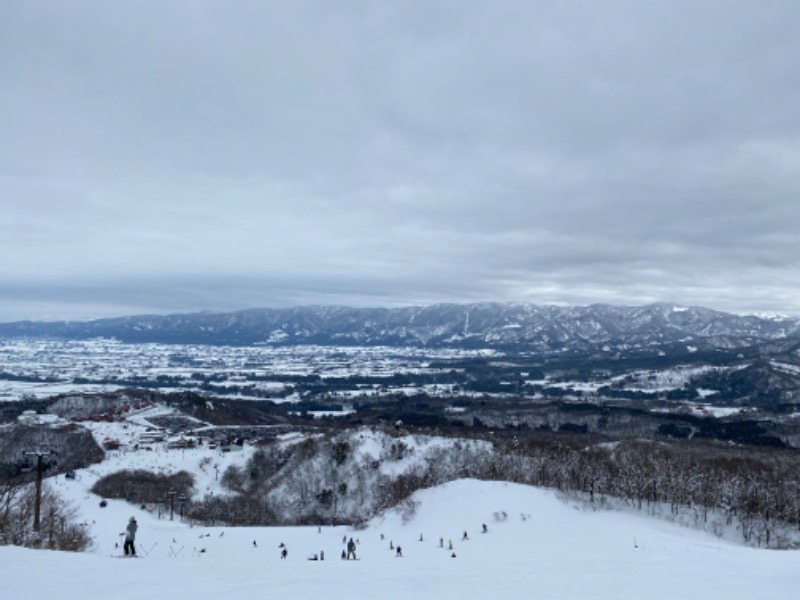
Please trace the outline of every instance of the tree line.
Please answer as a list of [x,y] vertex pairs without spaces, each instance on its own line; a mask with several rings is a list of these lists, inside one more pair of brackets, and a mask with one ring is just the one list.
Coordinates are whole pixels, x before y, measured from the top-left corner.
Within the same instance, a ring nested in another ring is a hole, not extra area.
[[[209,497],[193,504],[188,514],[201,522],[238,525],[357,524],[407,500],[413,492],[461,478],[508,481],[553,489],[598,509],[620,504],[716,533],[735,532],[747,543],[759,547],[790,547],[800,526],[800,458],[795,451],[725,446],[711,442],[626,441],[586,446],[586,438],[564,436],[560,439],[482,438],[478,432],[471,438],[454,438],[450,444],[407,444],[402,436],[386,435],[380,459],[370,459],[358,450],[358,434],[352,431],[313,437],[291,447],[273,443],[256,452],[245,466],[228,468],[222,480],[233,493],[228,497]],[[398,462],[413,455],[408,468],[390,477],[381,465]]]

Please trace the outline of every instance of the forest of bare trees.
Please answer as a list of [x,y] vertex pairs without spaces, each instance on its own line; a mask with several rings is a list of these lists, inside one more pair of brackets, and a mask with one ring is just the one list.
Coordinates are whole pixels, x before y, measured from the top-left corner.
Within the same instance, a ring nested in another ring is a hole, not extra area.
[[[800,457],[793,451],[726,446],[714,443],[627,441],[586,446],[561,440],[457,439],[437,444],[414,443],[410,437],[384,435],[381,457],[375,460],[358,451],[361,433],[345,432],[307,440],[294,446],[270,445],[258,451],[244,468],[231,467],[222,478],[233,494],[228,498],[209,498],[192,505],[190,515],[199,521],[247,525],[339,523],[356,524],[404,501],[415,491],[461,478],[508,481],[549,488],[596,509],[623,505],[719,534],[734,532],[749,545],[775,548],[792,546],[800,526]],[[390,476],[382,466],[407,464]]]

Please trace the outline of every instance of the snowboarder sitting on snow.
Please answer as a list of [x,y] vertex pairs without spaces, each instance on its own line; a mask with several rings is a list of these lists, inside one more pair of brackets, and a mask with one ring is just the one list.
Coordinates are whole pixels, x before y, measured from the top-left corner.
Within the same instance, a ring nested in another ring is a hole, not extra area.
[[134,543],[136,534],[138,527],[135,517],[131,516],[127,526],[124,545],[124,552],[125,556],[136,556],[136,552]]
[[352,557],[355,561],[356,557],[356,544],[352,538],[351,537],[347,544],[347,558],[348,560]]

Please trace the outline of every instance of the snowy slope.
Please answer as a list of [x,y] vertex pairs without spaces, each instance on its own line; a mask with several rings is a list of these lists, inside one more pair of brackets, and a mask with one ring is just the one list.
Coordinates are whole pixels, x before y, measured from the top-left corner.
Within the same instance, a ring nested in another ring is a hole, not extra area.
[[[565,504],[549,492],[515,484],[461,480],[413,496],[415,510],[393,510],[358,532],[346,527],[262,528],[190,528],[177,520],[160,519],[122,501],[112,501],[102,509],[93,495],[79,492],[80,481],[69,492],[63,480],[58,488],[79,499],[98,541],[94,553],[74,554],[1,547],[2,597],[47,600],[66,596],[88,600],[114,598],[120,600],[162,597],[240,600],[269,596],[289,599],[361,597],[450,599],[511,597],[560,598],[670,598],[796,598],[798,554],[750,549],[637,514],[584,511]],[[140,523],[138,543],[143,559],[117,559],[123,528],[132,513]],[[358,538],[359,562],[338,559],[344,537]],[[404,557],[397,559],[388,542],[402,546]],[[279,543],[288,545],[288,560],[279,559]],[[306,558],[323,550],[325,561],[310,562]],[[452,538],[455,558],[446,547]],[[460,540],[465,529],[470,540]],[[484,522],[489,532],[480,533]]]

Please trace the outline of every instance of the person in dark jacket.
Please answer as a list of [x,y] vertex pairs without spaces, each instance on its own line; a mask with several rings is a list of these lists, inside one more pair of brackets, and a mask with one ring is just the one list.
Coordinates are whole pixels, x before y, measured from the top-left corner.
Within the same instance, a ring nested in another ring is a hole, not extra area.
[[127,526],[124,545],[124,552],[125,556],[136,556],[135,544],[134,543],[138,526],[135,517],[131,516]]

